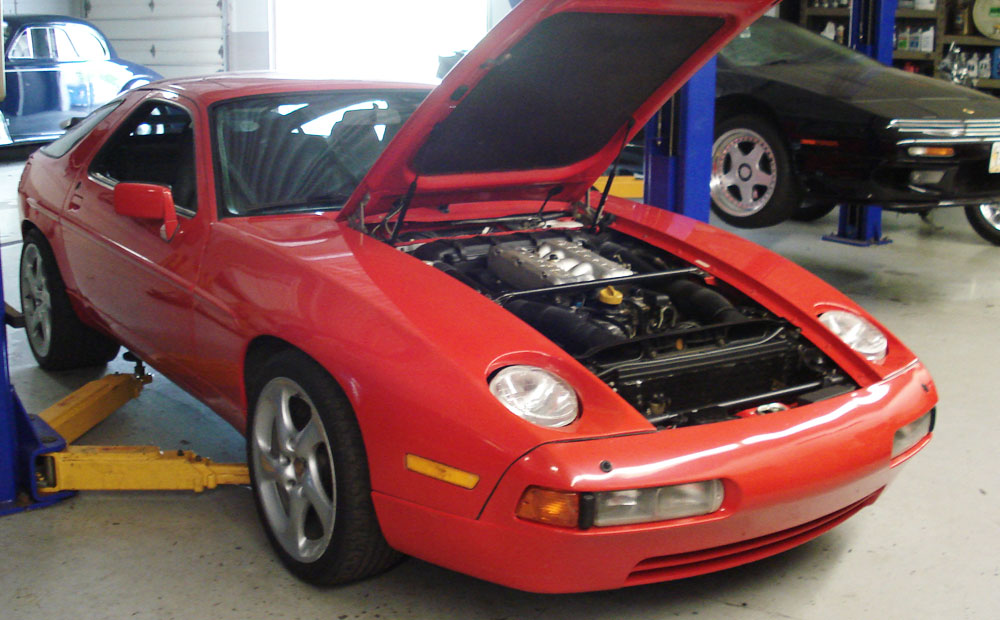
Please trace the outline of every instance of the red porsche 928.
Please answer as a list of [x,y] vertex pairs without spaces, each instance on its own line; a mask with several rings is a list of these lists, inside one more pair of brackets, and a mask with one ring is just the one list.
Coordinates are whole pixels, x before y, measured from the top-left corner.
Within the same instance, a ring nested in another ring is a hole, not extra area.
[[600,194],[590,187],[638,130],[697,69],[772,3],[766,0],[524,0],[432,90],[424,86],[225,75],[153,83],[122,95],[31,157],[20,184],[24,245],[19,277],[30,345],[41,367],[59,369],[105,363],[124,346],[246,433],[253,489],[264,529],[285,566],[310,583],[344,583],[388,569],[404,554],[511,587],[548,593],[607,589],[697,575],[766,557],[816,537],[875,501],[903,464],[930,440],[937,394],[928,372],[908,349],[855,303],[804,270],[759,246],[683,216]]

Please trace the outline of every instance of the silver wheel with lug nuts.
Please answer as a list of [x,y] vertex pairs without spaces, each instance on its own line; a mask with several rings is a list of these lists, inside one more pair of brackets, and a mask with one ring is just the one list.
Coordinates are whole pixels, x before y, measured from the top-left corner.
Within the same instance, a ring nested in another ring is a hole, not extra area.
[[729,131],[719,137],[713,147],[711,194],[718,208],[736,217],[744,217],[759,212],[769,201],[774,193],[777,181],[775,157],[771,148],[760,135],[748,129],[742,128]]
[[52,333],[52,313],[51,296],[45,270],[44,259],[37,245],[31,244],[24,248],[20,269],[20,279],[22,310],[28,339],[32,349],[39,356],[47,356],[50,350]]
[[712,151],[710,189],[712,208],[716,215],[730,225],[742,228],[754,228],[773,225],[787,220],[801,203],[801,189],[794,175],[785,140],[773,124],[762,116],[752,113],[743,113],[720,120],[716,127],[716,137]]
[[247,453],[256,506],[269,541],[284,565],[299,578],[314,584],[346,583],[377,574],[398,562],[401,556],[385,542],[374,510],[367,457],[359,425],[347,396],[326,369],[301,351],[284,347],[274,350],[266,346],[253,352],[247,361],[248,400]]
[[286,377],[278,377],[265,384],[256,404],[252,437],[252,465],[255,471],[257,489],[266,519],[276,539],[290,556],[301,563],[316,561],[327,548],[333,532],[336,515],[336,477],[329,439],[315,406],[300,385]]

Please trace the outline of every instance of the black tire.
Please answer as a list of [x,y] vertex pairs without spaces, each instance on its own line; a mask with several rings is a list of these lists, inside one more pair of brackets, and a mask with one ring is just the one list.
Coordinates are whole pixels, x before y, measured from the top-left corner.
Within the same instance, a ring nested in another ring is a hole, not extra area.
[[967,219],[974,230],[985,240],[995,245],[1000,245],[1000,205],[996,204],[985,204],[965,207],[965,214]]
[[792,220],[804,222],[811,222],[822,218],[834,210],[839,205],[827,203],[804,203],[798,208],[794,210],[791,216]]
[[[403,556],[389,547],[382,534],[372,504],[368,464],[361,433],[348,399],[332,377],[316,362],[299,351],[288,349],[271,355],[249,373],[249,416],[247,430],[247,455],[257,511],[269,541],[285,566],[300,579],[318,585],[345,583],[369,577],[392,567]],[[283,448],[281,436],[289,438]]]
[[64,370],[103,365],[116,357],[120,345],[107,336],[83,324],[73,309],[51,247],[40,231],[32,229],[27,232],[22,249],[19,272],[21,301],[30,348],[39,366],[47,370]]
[[788,150],[780,133],[770,122],[756,115],[745,113],[729,117],[717,123],[712,153],[712,166],[710,184],[713,212],[725,222],[738,228],[757,228],[775,225],[789,219],[801,203],[801,188],[794,177]]

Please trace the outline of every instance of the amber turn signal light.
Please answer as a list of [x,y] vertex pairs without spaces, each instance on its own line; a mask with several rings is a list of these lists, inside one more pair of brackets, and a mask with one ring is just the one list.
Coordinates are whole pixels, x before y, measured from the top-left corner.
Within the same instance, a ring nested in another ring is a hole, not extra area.
[[523,494],[518,505],[516,513],[519,518],[551,525],[576,528],[579,523],[579,494],[575,493],[557,491],[535,487],[529,487]]
[[954,148],[950,147],[915,146],[908,149],[908,153],[910,156],[921,157],[952,157],[956,154]]

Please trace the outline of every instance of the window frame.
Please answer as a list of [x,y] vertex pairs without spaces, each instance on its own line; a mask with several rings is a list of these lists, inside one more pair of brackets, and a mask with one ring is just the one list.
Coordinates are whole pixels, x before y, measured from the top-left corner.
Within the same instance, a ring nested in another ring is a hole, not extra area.
[[[190,107],[175,99],[161,96],[152,96],[136,103],[132,110],[126,114],[117,124],[108,137],[97,149],[87,166],[87,178],[93,182],[113,191],[114,187],[120,182],[134,182],[145,183],[170,187],[169,184],[150,181],[120,181],[94,170],[95,164],[101,161],[102,156],[115,144],[128,121],[145,108],[156,105],[170,105],[182,110],[189,116],[192,135],[193,158],[191,163],[195,177],[195,193],[198,194],[197,163],[197,116]],[[199,208],[192,209],[174,202],[174,206],[177,215],[188,220],[192,219],[198,214]],[[152,135],[164,135],[162,134],[148,134]]]

